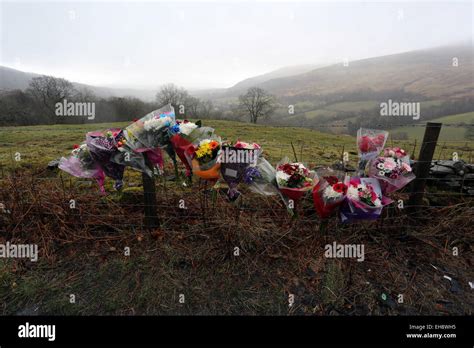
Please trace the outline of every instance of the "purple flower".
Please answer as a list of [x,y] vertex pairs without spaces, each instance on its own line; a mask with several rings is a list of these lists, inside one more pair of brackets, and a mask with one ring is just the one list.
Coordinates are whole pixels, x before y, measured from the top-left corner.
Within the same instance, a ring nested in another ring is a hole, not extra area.
[[245,172],[243,176],[243,182],[249,185],[253,183],[256,177],[257,178],[261,178],[261,174],[257,168],[255,167],[248,167]]

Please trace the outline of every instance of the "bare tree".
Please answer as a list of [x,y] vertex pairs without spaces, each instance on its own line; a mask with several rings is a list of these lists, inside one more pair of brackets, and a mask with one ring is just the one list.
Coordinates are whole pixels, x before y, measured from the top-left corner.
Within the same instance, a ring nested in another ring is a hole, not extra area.
[[214,106],[212,102],[213,101],[207,100],[203,101],[201,101],[199,107],[199,117],[204,118],[210,118],[214,110]]
[[77,91],[74,97],[75,97],[76,100],[83,102],[92,102],[97,100],[98,99],[97,97],[91,89],[87,87],[82,87],[78,89],[77,90]]
[[26,125],[30,124],[41,123],[42,119],[41,118],[45,115],[36,114],[35,110],[33,106],[33,101],[30,95],[20,90],[12,90],[8,91],[0,91],[0,125]]
[[264,90],[257,87],[253,87],[248,89],[247,93],[239,96],[239,107],[245,111],[250,117],[250,122],[256,124],[259,118],[265,118],[270,117],[275,109],[275,98]]
[[186,116],[188,117],[195,118],[201,117],[200,114],[200,108],[201,100],[198,98],[190,96],[188,96],[185,101]]
[[187,91],[183,88],[181,88],[173,84],[167,84],[162,86],[158,92],[156,96],[156,100],[160,106],[170,104],[175,108],[175,111],[178,115],[180,112],[180,106],[186,106],[186,100],[189,96]]
[[31,95],[39,106],[43,108],[48,115],[49,119],[54,123],[55,111],[55,104],[69,98],[73,98],[75,91],[74,87],[72,83],[62,78],[57,78],[50,76],[40,76],[32,79],[26,92]]

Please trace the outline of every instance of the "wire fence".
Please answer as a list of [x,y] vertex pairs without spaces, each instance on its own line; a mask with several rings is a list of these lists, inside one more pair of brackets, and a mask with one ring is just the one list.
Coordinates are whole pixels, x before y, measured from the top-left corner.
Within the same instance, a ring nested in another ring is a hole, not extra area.
[[[271,223],[283,225],[292,223],[321,225],[321,220],[315,213],[309,193],[295,208],[296,215],[288,214],[286,207],[277,196],[263,197],[242,188],[243,196],[236,202],[230,202],[225,194],[226,187],[215,189],[198,180],[192,185],[183,186],[184,177],[173,178],[170,182],[167,177],[175,171],[168,160],[163,175],[156,178],[156,203],[144,203],[143,195],[150,192],[141,184],[137,171],[126,171],[124,191],[118,192],[112,191],[108,182],[108,194],[104,197],[94,188],[93,180],[71,178],[65,173],[46,170],[46,162],[42,168],[24,166],[28,159],[28,154],[20,161],[15,161],[13,148],[22,148],[22,144],[2,143],[10,147],[8,158],[3,154],[0,161],[1,213],[22,211],[15,219],[24,223],[26,218],[39,216],[57,218],[67,215],[78,218],[68,220],[68,225],[85,226],[99,223],[114,224],[116,228],[144,228],[141,219],[130,220],[130,214],[143,215],[143,208],[150,207],[155,209],[162,223],[170,227],[184,219],[206,228],[212,218],[209,214],[218,217],[220,225],[231,225],[242,222],[239,216],[244,215],[248,222],[258,220],[259,224]],[[423,221],[428,221],[432,215],[451,208],[458,208],[469,214],[473,209],[473,196],[467,185],[474,185],[473,178],[465,180],[465,173],[461,175],[451,168],[447,168],[452,173],[441,176],[431,175],[419,178],[427,181],[428,189],[420,191],[408,186],[392,195],[393,203],[385,207],[380,221],[367,222],[378,229],[391,229],[389,222],[399,221],[401,216],[405,217],[404,223],[416,225]],[[269,147],[276,157],[288,156],[312,166],[333,164],[342,161],[347,171],[358,167],[355,149],[342,144],[331,147],[331,154],[338,153],[341,157],[332,155],[324,156],[314,154],[314,146],[310,146],[304,141],[297,141],[293,144],[284,144],[275,140],[260,143],[264,149]],[[429,161],[416,161],[417,165],[442,160],[471,162],[474,142],[469,140],[456,140],[448,142],[425,141],[424,145],[436,143],[433,159]],[[421,143],[414,140],[398,140],[389,138],[386,146],[402,146],[416,159]],[[409,195],[422,194],[424,198],[423,204],[409,204]],[[344,162],[344,155],[348,150],[354,155]],[[443,127],[460,126],[457,124],[443,124]],[[319,150],[323,155],[328,146]]]

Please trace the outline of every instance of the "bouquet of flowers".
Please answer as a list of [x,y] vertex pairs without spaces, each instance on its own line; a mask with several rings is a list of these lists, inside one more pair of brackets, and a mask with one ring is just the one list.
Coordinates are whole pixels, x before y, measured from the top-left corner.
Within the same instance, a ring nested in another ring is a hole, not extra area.
[[383,157],[382,155],[372,160],[369,165],[369,175],[379,180],[381,184],[382,190],[385,193],[389,193],[398,190],[406,185],[415,178],[410,165],[409,155],[402,149],[398,147],[388,148],[384,149]]
[[242,181],[247,169],[251,166],[256,166],[257,160],[261,153],[261,146],[255,143],[251,144],[239,141],[238,141],[233,145],[223,145],[220,158],[221,166],[220,168],[222,176],[229,186],[229,189],[227,194],[230,200],[235,200],[240,194],[237,190],[238,184]]
[[208,127],[201,127],[200,121],[194,123],[186,120],[182,121],[177,120],[175,125],[170,128],[170,135],[171,133],[170,141],[174,150],[186,168],[186,176],[189,177],[192,175],[192,168],[186,156],[186,152],[192,153],[193,149],[193,143],[200,139],[202,139],[213,134],[214,130]]
[[378,156],[378,155],[384,146],[388,136],[388,132],[380,130],[378,130],[359,128],[357,135],[357,141],[359,157],[358,174],[359,176],[363,176],[368,162]]
[[290,212],[293,211],[289,208],[289,202],[287,197],[282,194],[278,188],[276,177],[276,171],[275,167],[270,164],[262,155],[257,158],[256,164],[251,166],[247,167],[242,177],[242,182],[248,185],[250,190],[256,193],[267,196],[275,195],[279,195],[282,200]]
[[175,121],[174,109],[170,104],[154,111],[135,121],[123,130],[123,137],[125,144],[120,150],[121,154],[115,155],[114,161],[120,164],[130,165],[134,168],[146,173],[150,176],[153,175],[153,168],[149,168],[146,164],[146,157],[150,162],[152,167],[158,166],[162,170],[164,163],[161,148],[165,147],[169,145],[169,127],[173,125]]
[[85,178],[94,178],[97,182],[100,188],[101,192],[105,192],[103,185],[105,177],[103,171],[100,166],[96,163],[92,157],[87,145],[84,143],[80,145],[75,145],[73,149],[69,158],[61,157],[58,167],[62,170],[76,177]]
[[302,163],[296,162],[289,162],[288,158],[284,158],[277,166],[276,175],[276,179],[278,187],[283,194],[295,202],[299,201],[305,193],[313,188],[317,181],[315,172],[308,170]]
[[207,180],[217,180],[219,177],[220,164],[219,156],[221,148],[221,138],[217,136],[213,135],[212,136],[196,141],[190,149],[185,154],[191,166],[194,173],[201,178]]
[[113,162],[112,159],[117,152],[119,147],[123,146],[123,133],[121,129],[112,128],[114,129],[109,129],[103,132],[90,132],[86,134],[86,143],[89,150],[94,161],[100,165],[106,176],[110,177],[115,180],[114,188],[117,190],[121,189],[123,185],[123,181],[124,165]]
[[345,174],[342,172],[333,170],[328,168],[328,169],[319,170],[317,173],[319,181],[313,190],[313,200],[315,209],[321,219],[327,218],[332,214],[339,205],[341,205],[346,197],[347,191],[347,186],[344,182],[344,178]]
[[160,147],[165,147],[169,142],[170,135],[169,134],[168,129],[174,125],[175,119],[174,108],[169,104],[146,115],[125,128],[124,135],[130,147],[139,152],[143,152]]
[[111,161],[118,164],[130,167],[146,174],[151,177],[153,174],[152,168],[149,168],[146,164],[145,156],[149,157],[152,164],[158,164],[162,168],[163,164],[160,148],[149,151],[145,152],[136,152],[130,147],[125,143],[116,149],[119,150],[111,156]]
[[346,177],[345,183],[347,187],[346,199],[341,207],[340,212],[341,220],[344,222],[354,220],[361,220],[365,219],[372,220],[377,219],[381,214],[383,206],[390,203],[392,201],[383,196],[380,185],[378,180],[374,178]]
[[266,196],[279,194],[280,192],[276,183],[276,171],[274,167],[263,157],[258,157],[255,165],[247,167],[244,173],[243,172],[242,182],[248,185],[250,190],[256,193],[258,193]]

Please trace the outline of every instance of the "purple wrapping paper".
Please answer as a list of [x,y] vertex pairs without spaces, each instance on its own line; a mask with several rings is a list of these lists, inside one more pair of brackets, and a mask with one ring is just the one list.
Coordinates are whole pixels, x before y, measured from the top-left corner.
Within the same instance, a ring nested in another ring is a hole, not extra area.
[[362,202],[358,201],[352,201],[347,195],[344,202],[341,206],[339,211],[341,220],[344,223],[349,223],[353,221],[366,220],[375,220],[379,218],[385,205],[389,204],[393,201],[388,198],[383,196],[381,188],[378,180],[374,178],[360,178],[355,177],[351,178],[346,178],[346,184],[349,184],[350,180],[355,179],[355,180],[360,179],[360,181],[364,183],[369,184],[374,188],[374,190],[381,199],[382,207],[372,207]]
[[116,180],[115,187],[116,189],[120,189],[122,185],[122,181],[125,167],[126,166],[112,162],[112,158],[118,151],[116,147],[116,139],[120,137],[122,132],[120,129],[111,129],[107,131],[117,132],[117,136],[108,138],[101,132],[89,132],[86,136],[86,143],[93,159],[97,163],[99,163],[106,176]]
[[340,216],[342,222],[347,222],[363,220],[375,220],[379,218],[381,214],[383,208],[378,208],[365,211],[363,209],[355,207],[350,205],[350,203],[346,200],[340,208]]

